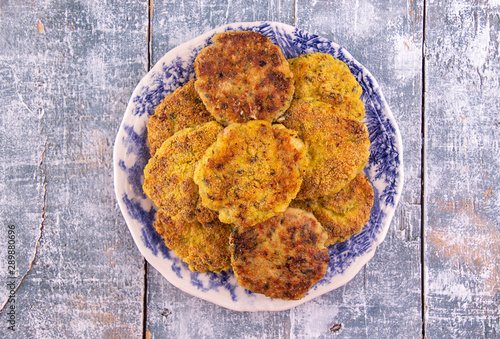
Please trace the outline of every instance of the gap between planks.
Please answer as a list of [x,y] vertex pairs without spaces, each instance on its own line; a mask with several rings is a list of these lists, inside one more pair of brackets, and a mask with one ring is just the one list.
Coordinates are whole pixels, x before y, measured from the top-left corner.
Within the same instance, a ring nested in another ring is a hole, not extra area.
[[426,288],[425,284],[426,280],[425,269],[425,210],[426,206],[425,201],[425,156],[426,148],[425,137],[426,133],[425,122],[425,76],[426,58],[425,53],[426,19],[426,0],[423,0],[422,31],[422,82],[421,105],[421,202],[421,247],[420,251],[421,259],[421,306],[422,328],[422,338],[426,339],[426,301],[425,296]]
[[[142,338],[147,339],[151,338],[151,335],[147,329],[147,320],[148,314],[147,310],[148,306],[148,262],[144,257],[144,277],[143,300],[143,324]],[[152,46],[151,42],[152,32],[152,26],[153,4],[153,0],[148,0],[147,4],[148,8],[147,42],[147,71],[150,72],[152,62],[151,58],[152,54]]]

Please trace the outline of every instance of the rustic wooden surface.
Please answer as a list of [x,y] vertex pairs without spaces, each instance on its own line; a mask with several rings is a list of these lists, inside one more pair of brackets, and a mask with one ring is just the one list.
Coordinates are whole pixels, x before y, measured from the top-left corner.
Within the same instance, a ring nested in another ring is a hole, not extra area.
[[[83,0],[63,2],[43,1],[0,1],[0,217],[0,307],[0,337],[25,338],[81,337],[86,338],[225,338],[321,338],[500,337],[500,84],[500,0],[406,0],[320,0],[198,1]],[[371,71],[380,84],[403,135],[405,178],[403,195],[385,241],[378,248],[373,259],[347,285],[296,308],[281,312],[237,313],[190,296],[170,285],[156,270],[144,262],[129,233],[115,201],[112,172],[112,146],[128,100],[136,84],[164,53],[181,43],[226,22],[268,20],[287,23],[336,41]],[[16,226],[15,332],[9,331],[9,306],[8,225]],[[340,323],[340,330],[332,333],[329,328]]]
[[427,6],[425,68],[425,134],[424,227],[425,241],[424,254],[425,272],[426,332],[429,337],[500,337],[500,159],[500,48],[500,1],[472,2],[448,0],[440,3],[431,3]]

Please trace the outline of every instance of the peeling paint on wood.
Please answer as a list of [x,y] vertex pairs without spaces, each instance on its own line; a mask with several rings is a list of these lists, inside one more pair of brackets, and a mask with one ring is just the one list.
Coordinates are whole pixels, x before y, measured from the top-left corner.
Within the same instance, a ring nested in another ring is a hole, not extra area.
[[36,21],[36,26],[39,33],[42,34],[44,31],[44,27],[43,23],[39,20]]
[[0,99],[2,107],[0,141],[1,228],[0,237],[0,299],[2,303],[7,299],[6,225],[16,225],[16,283],[21,284],[16,292],[15,333],[7,329],[9,316],[5,309],[0,316],[0,336],[48,338],[61,337],[104,337],[109,338],[142,337],[144,272],[142,259],[133,242],[117,207],[113,188],[112,165],[112,145],[128,99],[136,84],[146,71],[145,40],[147,23],[147,4],[142,1],[115,1],[99,2],[82,0],[62,3],[49,1],[18,3],[0,2]]
[[293,25],[294,5],[294,0],[262,0],[249,2],[244,0],[224,0],[208,2],[192,0],[185,0],[180,2],[172,1],[161,2],[154,0],[152,22],[152,36],[153,64],[171,49],[214,28],[228,23],[248,21],[249,22],[266,20],[271,21],[277,21],[288,24]]
[[429,2],[427,9],[426,60],[426,165],[425,185],[426,197],[425,250],[426,280],[426,334],[430,337],[497,337],[500,333],[500,177],[498,170],[500,166],[500,129],[494,124],[500,113],[500,61],[499,54],[500,32],[500,9],[498,1],[461,1]]

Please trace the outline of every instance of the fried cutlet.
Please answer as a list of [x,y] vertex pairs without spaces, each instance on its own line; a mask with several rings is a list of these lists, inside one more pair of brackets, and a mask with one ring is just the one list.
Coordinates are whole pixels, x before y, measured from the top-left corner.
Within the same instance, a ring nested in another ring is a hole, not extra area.
[[213,271],[217,272],[229,269],[230,265],[229,238],[233,229],[232,225],[222,223],[216,218],[209,222],[202,223],[197,220],[190,221],[179,219],[174,221],[164,209],[160,209],[157,214],[157,219],[154,225],[159,234],[163,237],[165,244],[187,263],[192,271],[201,272]]
[[200,196],[205,207],[218,211],[220,220],[226,223],[237,223],[244,226],[249,226],[265,220],[284,211],[299,190],[308,161],[304,144],[297,136],[296,132],[289,130],[278,124],[272,125],[268,122],[257,120],[244,123],[237,123],[229,125],[218,137],[216,142],[209,147],[195,169],[194,180],[199,187]]
[[327,104],[316,104],[309,99],[295,99],[290,108],[283,116],[281,122],[285,127],[295,130],[307,146],[310,160],[307,172],[296,198],[300,200],[311,199],[332,195],[338,192],[362,170],[368,161],[370,145],[367,128],[363,123],[335,114]]
[[339,110],[356,120],[361,120],[365,114],[364,104],[360,99],[363,90],[345,63],[336,59],[329,54],[316,52],[317,53],[304,54],[298,57],[289,60],[290,65],[294,78],[294,83],[295,89],[294,98],[303,98],[310,97],[331,104]]
[[155,114],[150,117],[147,126],[151,157],[153,156],[163,143],[165,141],[175,133],[185,128],[215,120],[206,109],[194,87],[194,79],[167,96],[159,106],[155,110]]
[[271,298],[289,300],[297,300],[303,298],[312,286],[325,275],[330,259],[327,249],[324,244],[327,237],[325,230],[311,213],[298,209],[288,208],[285,212],[253,226],[249,227],[236,226],[230,238],[231,264],[238,283],[243,287],[255,293],[261,293]]
[[271,40],[261,34],[250,31],[229,31],[215,35],[212,39],[214,43],[199,52],[194,63],[196,78],[195,87],[208,110],[221,124],[226,125],[236,122],[240,123],[252,120],[263,120],[271,122],[280,116],[288,108],[293,97],[294,90],[292,74],[287,61],[282,54],[278,46],[272,44]]
[[346,186],[340,191],[332,196],[326,197],[311,201],[309,200],[293,200],[290,206],[312,212],[328,233],[327,246],[344,241],[353,235],[361,231],[363,227],[368,221],[370,216],[370,212],[374,201],[374,192],[372,186],[364,174],[360,173]]
[[196,164],[210,145],[216,141],[218,133],[222,131],[223,127],[213,120],[195,128],[188,128],[181,130],[165,141],[156,153],[154,157],[150,159],[144,170],[145,178],[143,187],[144,191],[157,207],[165,209],[166,213],[174,219],[181,219],[193,222],[196,207],[199,196],[198,187],[193,180],[193,175]]

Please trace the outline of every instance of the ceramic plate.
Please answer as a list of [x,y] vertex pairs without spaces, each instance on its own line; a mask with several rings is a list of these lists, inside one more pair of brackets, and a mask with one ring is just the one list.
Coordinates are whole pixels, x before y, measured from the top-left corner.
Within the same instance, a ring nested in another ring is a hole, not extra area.
[[[115,190],[119,205],[135,242],[143,256],[171,283],[185,292],[227,308],[240,311],[277,311],[291,308],[346,284],[373,256],[376,248],[385,237],[401,193],[403,182],[403,171],[401,138],[395,121],[376,81],[371,74],[342,47],[326,39],[285,24],[269,22],[229,24],[215,29],[181,45],[168,52],[139,83],[129,102],[115,142],[114,151],[114,176]],[[156,210],[154,205],[143,193],[142,186],[144,178],[143,170],[149,158],[146,125],[155,108],[165,96],[195,77],[193,63],[198,52],[211,43],[211,39],[215,34],[227,30],[250,30],[264,34],[279,46],[287,59],[311,52],[326,52],[346,63],[363,88],[362,100],[365,104],[366,116],[363,121],[367,125],[371,142],[369,162],[364,171],[374,187],[375,198],[369,221],[361,232],[344,242],[328,247],[331,261],[326,274],[308,293],[302,300],[296,301],[273,300],[263,295],[252,293],[238,285],[232,272],[212,273],[193,273],[184,262],[166,247],[161,237],[153,227]]]

